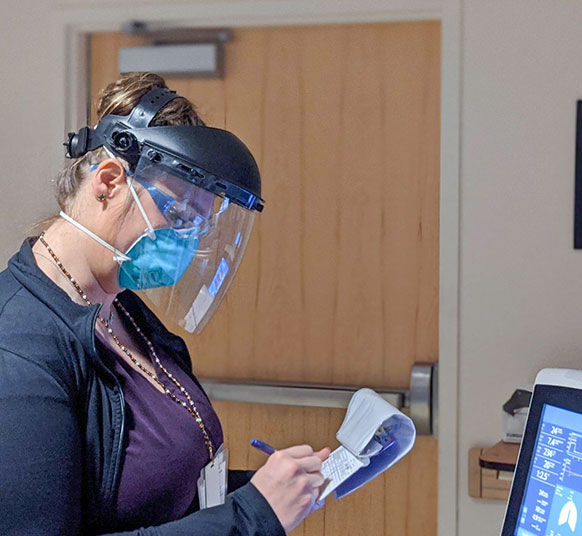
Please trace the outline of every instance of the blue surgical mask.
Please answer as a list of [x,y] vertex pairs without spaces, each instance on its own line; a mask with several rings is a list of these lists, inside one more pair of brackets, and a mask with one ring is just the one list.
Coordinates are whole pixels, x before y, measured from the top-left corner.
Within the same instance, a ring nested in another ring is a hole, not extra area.
[[149,230],[139,237],[125,254],[115,248],[96,235],[66,214],[61,211],[59,215],[114,253],[114,260],[119,263],[118,281],[119,287],[134,290],[140,290],[172,285],[178,282],[193,259],[196,253],[200,239],[199,233],[193,232],[187,232],[166,228]]
[[128,250],[125,254],[131,259],[121,263],[118,275],[118,283],[120,287],[132,290],[141,290],[174,285],[179,281],[190,264],[196,253],[200,239],[197,235],[189,236],[171,228],[154,229],[155,239],[144,233]]

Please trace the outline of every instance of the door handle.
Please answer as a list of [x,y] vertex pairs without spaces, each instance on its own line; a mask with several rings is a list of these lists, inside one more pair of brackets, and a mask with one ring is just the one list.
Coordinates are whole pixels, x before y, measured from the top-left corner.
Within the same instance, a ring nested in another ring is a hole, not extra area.
[[[325,384],[257,381],[245,381],[230,379],[201,378],[199,380],[211,401],[224,401],[313,407],[346,408],[351,397],[362,386],[345,386]],[[419,435],[436,435],[438,419],[438,363],[416,363],[411,369],[410,389],[373,388],[379,395],[391,404],[409,415],[414,422]]]

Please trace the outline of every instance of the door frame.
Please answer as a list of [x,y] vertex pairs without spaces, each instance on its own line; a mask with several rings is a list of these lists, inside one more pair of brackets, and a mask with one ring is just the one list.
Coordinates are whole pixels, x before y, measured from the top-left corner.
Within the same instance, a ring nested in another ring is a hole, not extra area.
[[[458,536],[458,493],[463,489],[459,484],[458,417],[459,314],[460,202],[460,139],[462,0],[360,0],[356,3],[352,0],[204,0],[196,2],[157,2],[150,0],[121,0],[101,3],[98,7],[90,0],[61,0],[51,15],[51,23],[61,41],[55,71],[52,123],[53,132],[62,134],[86,124],[87,116],[86,98],[89,82],[89,62],[86,34],[97,31],[118,31],[122,23],[135,19],[138,12],[140,20],[175,26],[238,27],[335,24],[437,20],[441,22],[442,42],[441,90],[441,140],[439,262],[439,367],[438,396],[438,536]],[[60,164],[61,157],[55,155],[55,170]]]

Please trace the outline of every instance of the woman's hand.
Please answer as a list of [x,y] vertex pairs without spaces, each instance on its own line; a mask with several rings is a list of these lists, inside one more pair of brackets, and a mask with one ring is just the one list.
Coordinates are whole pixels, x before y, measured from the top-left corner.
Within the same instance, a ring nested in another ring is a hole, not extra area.
[[320,491],[320,486],[325,482],[321,472],[322,461],[330,455],[330,448],[325,448],[315,453],[310,445],[300,445],[277,451],[270,456],[265,464],[251,477],[251,482],[266,499],[278,518],[287,533],[294,529],[306,517],[317,508],[316,501]]

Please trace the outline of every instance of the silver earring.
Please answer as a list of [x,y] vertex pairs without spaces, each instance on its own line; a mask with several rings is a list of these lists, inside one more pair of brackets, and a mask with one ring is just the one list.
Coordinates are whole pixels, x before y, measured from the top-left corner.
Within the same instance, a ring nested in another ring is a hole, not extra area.
[[101,202],[105,201],[105,195],[102,193],[100,193],[99,195],[98,193],[97,199],[100,203]]

